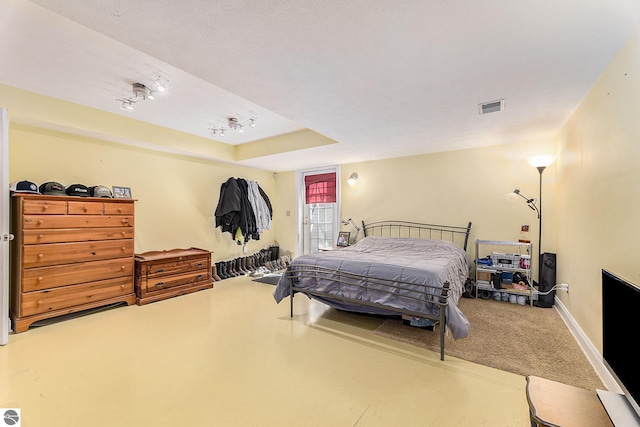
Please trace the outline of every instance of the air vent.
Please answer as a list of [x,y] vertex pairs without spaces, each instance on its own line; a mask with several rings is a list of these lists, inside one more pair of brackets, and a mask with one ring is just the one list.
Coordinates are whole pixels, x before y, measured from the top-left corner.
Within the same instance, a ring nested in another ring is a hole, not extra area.
[[479,114],[483,115],[485,114],[502,111],[504,110],[504,99],[500,99],[502,100],[493,101],[485,103],[479,104]]

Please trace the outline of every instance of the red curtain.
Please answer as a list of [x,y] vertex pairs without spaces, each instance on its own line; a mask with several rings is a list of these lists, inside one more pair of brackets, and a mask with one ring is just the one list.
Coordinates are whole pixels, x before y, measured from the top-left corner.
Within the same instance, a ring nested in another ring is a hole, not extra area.
[[306,204],[319,203],[336,203],[336,173],[327,173],[325,174],[311,175],[305,176],[305,190]]

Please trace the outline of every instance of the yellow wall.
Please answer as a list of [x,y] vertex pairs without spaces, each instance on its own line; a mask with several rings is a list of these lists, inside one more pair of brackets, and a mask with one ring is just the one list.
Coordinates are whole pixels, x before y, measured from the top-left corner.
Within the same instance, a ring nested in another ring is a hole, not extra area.
[[[229,177],[240,177],[257,181],[274,204],[278,202],[273,197],[275,185],[272,173],[255,169],[235,166],[230,164],[184,157],[83,137],[21,125],[11,125],[10,130],[10,181],[26,179],[40,184],[47,181],[56,181],[65,185],[80,183],[89,186],[93,185],[120,186],[130,187],[136,203],[135,242],[136,254],[146,251],[177,248],[198,247],[215,251],[214,260],[224,260],[243,256],[242,247],[233,242],[229,233],[222,233],[215,225],[214,212],[218,202],[220,187]],[[273,226],[270,231],[265,231],[259,241],[251,241],[248,246],[248,253],[254,253],[274,242],[276,232]]]
[[[353,218],[357,223],[384,220],[402,220],[440,224],[466,226],[469,221],[473,222],[468,251],[471,260],[475,256],[474,245],[476,239],[517,241],[520,236],[520,227],[524,224],[530,224],[532,241],[537,245],[538,222],[535,212],[529,209],[523,199],[510,200],[505,196],[517,187],[528,197],[538,197],[539,187],[539,172],[527,163],[526,158],[538,154],[555,154],[554,142],[549,140],[505,145],[343,165],[341,169],[342,183],[342,218]],[[553,222],[554,198],[553,190],[554,168],[550,167],[544,174],[543,198],[544,202],[543,251],[553,252],[554,248],[554,226]],[[345,181],[353,172],[357,172],[360,178],[352,188]],[[344,225],[343,230],[354,232],[353,227]]]
[[570,294],[561,293],[560,297],[593,344],[601,350],[601,269],[606,268],[640,286],[637,246],[640,235],[638,228],[640,165],[640,31],[638,30],[621,49],[562,130],[557,139],[560,154],[557,166],[558,180],[556,187],[557,210],[556,214],[558,261],[558,281],[570,283]]
[[296,247],[298,240],[297,228],[296,181],[296,172],[277,173],[275,195],[278,202],[277,212],[274,216],[274,221],[277,232],[277,242],[280,247],[280,253],[296,256]]

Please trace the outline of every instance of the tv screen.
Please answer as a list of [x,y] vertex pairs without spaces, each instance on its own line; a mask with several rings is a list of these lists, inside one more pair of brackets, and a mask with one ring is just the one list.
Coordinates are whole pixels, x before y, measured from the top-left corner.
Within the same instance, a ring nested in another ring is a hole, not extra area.
[[603,360],[624,392],[636,413],[640,416],[640,408],[638,404],[640,400],[640,355],[635,349],[637,342],[640,307],[640,288],[606,270],[602,270],[602,320],[603,342]]

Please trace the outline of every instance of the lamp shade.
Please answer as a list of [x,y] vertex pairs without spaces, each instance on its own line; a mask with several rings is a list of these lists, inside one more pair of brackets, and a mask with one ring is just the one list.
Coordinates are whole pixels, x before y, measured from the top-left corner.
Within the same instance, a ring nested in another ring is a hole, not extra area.
[[537,168],[540,167],[546,167],[550,165],[556,160],[556,156],[554,155],[538,155],[540,156],[536,156],[528,158],[527,160],[530,165]]

